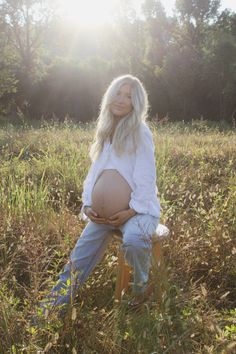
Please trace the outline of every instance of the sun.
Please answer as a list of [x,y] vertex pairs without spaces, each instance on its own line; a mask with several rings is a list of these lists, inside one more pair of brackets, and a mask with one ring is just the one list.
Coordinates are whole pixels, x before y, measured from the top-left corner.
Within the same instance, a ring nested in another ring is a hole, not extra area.
[[74,25],[78,24],[79,25],[85,25],[90,27],[105,23],[105,22],[109,22],[111,14],[113,0],[60,0],[60,11],[64,19]]

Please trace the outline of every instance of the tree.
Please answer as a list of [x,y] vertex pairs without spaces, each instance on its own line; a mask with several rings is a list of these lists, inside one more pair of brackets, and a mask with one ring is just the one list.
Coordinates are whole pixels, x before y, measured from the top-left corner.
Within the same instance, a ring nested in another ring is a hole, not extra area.
[[175,4],[177,12],[179,13],[180,18],[181,22],[187,21],[189,22],[193,22],[196,27],[203,24],[204,23],[208,23],[213,20],[217,19],[218,11],[221,1],[219,0],[176,0]]
[[5,114],[9,112],[11,100],[9,99],[9,95],[16,92],[17,88],[17,80],[13,68],[14,58],[14,54],[8,44],[6,38],[5,34],[6,28],[5,24],[2,18],[0,16],[0,34],[1,32],[0,41],[0,112]]
[[[167,82],[171,82],[169,89],[173,110],[175,116],[185,120],[190,120],[194,117],[204,116],[206,118],[210,118],[216,113],[211,105],[211,99],[209,95],[212,90],[211,86],[212,84],[215,88],[214,77],[210,74],[213,68],[212,64],[209,72],[208,59],[211,55],[212,44],[214,41],[214,36],[212,28],[217,19],[220,1],[216,0],[176,0],[176,25],[173,34],[173,41],[169,47],[162,73]],[[207,83],[211,76],[211,84]],[[210,106],[213,110],[208,110]]]
[[171,19],[167,18],[164,8],[162,4],[159,0],[147,0],[143,3],[142,8],[143,14],[145,18],[146,36],[146,48],[145,59],[146,63],[152,66],[163,66],[163,60],[167,53],[168,45],[171,38],[171,33],[172,23]]
[[4,19],[7,30],[6,32],[9,45],[10,45],[14,48],[19,60],[19,66],[21,67],[22,73],[33,80],[34,80],[37,74],[37,68],[39,56],[39,52],[42,44],[42,37],[48,27],[49,22],[52,17],[52,7],[49,6],[49,2],[45,0],[3,0],[0,5],[0,12],[3,19]]

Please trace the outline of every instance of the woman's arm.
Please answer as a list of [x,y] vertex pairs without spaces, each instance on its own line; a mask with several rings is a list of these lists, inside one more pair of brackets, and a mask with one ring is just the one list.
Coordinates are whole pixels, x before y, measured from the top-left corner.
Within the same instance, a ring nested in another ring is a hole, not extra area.
[[87,175],[83,183],[83,187],[82,198],[83,206],[90,206],[92,201],[91,202],[91,197],[92,181],[94,173],[95,165],[94,161],[91,165]]
[[141,213],[148,214],[150,211],[150,203],[152,203],[153,197],[157,193],[156,180],[156,174],[155,157],[154,152],[155,150],[153,141],[152,134],[149,128],[145,126],[141,132],[141,140],[137,149],[136,154],[136,159],[133,177],[136,187],[131,194],[131,199],[129,204],[130,208],[134,209],[137,213]]
[[156,171],[154,151],[154,146],[151,132],[148,127],[144,127],[141,136],[142,138],[137,149],[136,156],[135,166],[134,168],[133,177],[136,187],[131,194],[131,199],[129,205],[129,209],[119,212],[111,216],[108,220],[111,225],[115,226],[119,226],[138,213],[149,214],[151,207],[156,201],[155,199],[156,195]]
[[94,168],[95,163],[93,162],[90,167],[86,177],[83,183],[82,202],[82,207],[80,213],[82,219],[84,220],[88,220],[88,216],[86,215],[85,210],[86,207],[90,207],[92,203],[91,196],[92,184],[92,180],[94,172],[95,166]]

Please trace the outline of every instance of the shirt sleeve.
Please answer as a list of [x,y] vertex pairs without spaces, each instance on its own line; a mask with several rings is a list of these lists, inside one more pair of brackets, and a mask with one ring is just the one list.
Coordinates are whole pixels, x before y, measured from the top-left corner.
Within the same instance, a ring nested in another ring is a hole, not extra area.
[[136,158],[135,165],[133,173],[133,179],[135,184],[135,188],[131,194],[131,199],[129,204],[130,208],[134,209],[138,213],[148,214],[150,209],[151,204],[154,196],[156,196],[157,191],[156,182],[156,174],[155,157],[154,152],[155,150],[151,130],[147,127],[141,131],[141,138],[136,153]]
[[88,218],[84,213],[84,207],[87,206],[91,206],[92,202],[91,197],[92,181],[94,173],[95,165],[94,161],[91,165],[87,175],[83,183],[82,202],[82,207],[80,211],[80,216],[82,220],[88,220]]

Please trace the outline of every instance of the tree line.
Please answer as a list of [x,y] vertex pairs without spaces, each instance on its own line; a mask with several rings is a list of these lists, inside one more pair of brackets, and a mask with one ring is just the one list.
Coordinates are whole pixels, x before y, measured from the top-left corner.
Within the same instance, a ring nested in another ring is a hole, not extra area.
[[142,2],[142,11],[138,15],[132,1],[117,1],[115,15],[111,22],[95,27],[88,28],[79,24],[74,25],[66,23],[57,10],[58,6],[57,0],[5,0],[0,2],[0,114],[3,119],[13,120],[17,117],[23,117],[30,120],[49,119],[55,117],[60,120],[64,120],[66,116],[76,122],[81,121],[86,122],[96,119],[102,95],[110,81],[116,76],[126,73],[137,75],[144,83],[149,95],[151,109],[149,114],[157,120],[167,117],[172,120],[181,120],[188,121],[201,118],[217,121],[236,122],[236,14],[228,10],[220,11],[220,0],[176,0],[174,14],[168,17],[160,0],[146,0]]

